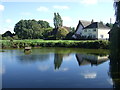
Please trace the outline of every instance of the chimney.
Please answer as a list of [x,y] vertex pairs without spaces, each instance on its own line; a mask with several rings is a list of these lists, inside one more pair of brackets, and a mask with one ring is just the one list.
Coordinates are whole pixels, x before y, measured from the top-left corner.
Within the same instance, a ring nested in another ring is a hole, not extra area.
[[112,24],[112,19],[110,17],[110,24]]
[[91,22],[91,24],[95,21],[92,19]]

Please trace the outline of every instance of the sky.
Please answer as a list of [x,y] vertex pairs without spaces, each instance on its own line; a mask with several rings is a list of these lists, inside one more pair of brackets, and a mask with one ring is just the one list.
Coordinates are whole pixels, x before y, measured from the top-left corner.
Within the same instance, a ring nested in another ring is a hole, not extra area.
[[115,13],[113,6],[113,0],[0,0],[0,34],[2,34],[7,31],[9,30],[10,31],[13,33],[14,31],[14,27],[16,23],[22,19],[25,20],[33,19],[38,20],[44,20],[49,22],[50,24],[50,26],[54,27],[53,22],[54,12],[58,12],[61,16],[63,20],[63,26],[68,26],[75,27],[76,29],[79,20],[84,20],[91,21],[92,19],[97,22],[102,21],[105,23],[110,22],[110,18],[112,18],[112,23],[116,22],[115,21],[115,17],[114,13]]

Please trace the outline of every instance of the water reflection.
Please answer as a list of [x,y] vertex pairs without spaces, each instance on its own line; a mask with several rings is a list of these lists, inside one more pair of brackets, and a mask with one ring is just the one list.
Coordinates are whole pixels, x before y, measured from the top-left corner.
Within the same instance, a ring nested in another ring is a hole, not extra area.
[[116,52],[118,53],[113,52],[115,53],[112,52],[110,56],[110,73],[109,74],[112,79],[113,83],[113,88],[117,89],[120,88],[120,57],[117,55],[120,53]]
[[49,60],[50,54],[42,54],[36,55],[32,54],[30,55],[25,55],[17,56],[18,60],[23,63],[32,63],[38,61],[42,62],[48,60]]
[[102,63],[107,61],[108,59],[108,55],[104,56],[97,55],[91,54],[76,54],[76,58],[78,62],[79,66],[84,65],[92,64],[91,65],[91,66],[96,65],[102,64]]
[[55,69],[59,69],[62,63],[63,59],[63,57],[68,57],[70,55],[68,54],[61,54],[55,53],[54,56],[54,67]]
[[[61,88],[59,87],[66,88],[92,88],[97,87],[95,88],[106,87],[111,87],[107,80],[111,77],[108,77],[108,62],[105,63],[97,67],[90,67],[89,65],[93,64],[94,65],[102,63],[103,60],[105,62],[104,58],[108,56],[106,54],[101,56],[101,52],[102,52],[106,53],[105,49],[103,52],[101,49],[100,55],[96,49],[97,53],[96,55],[95,50],[87,50],[79,49],[72,51],[74,49],[69,48],[67,49],[61,48],[61,51],[60,49],[49,48],[49,50],[44,48],[45,49],[40,48],[42,49],[32,49],[32,52],[29,54],[25,54],[23,50],[8,50],[8,52],[3,53],[4,57],[3,58],[3,63],[5,66],[5,72],[3,75],[3,87],[6,88],[52,88]],[[88,65],[84,64],[86,66],[80,66],[82,65],[81,63],[79,68],[79,64],[81,61],[85,61],[89,62]],[[17,70],[17,74],[16,72]]]

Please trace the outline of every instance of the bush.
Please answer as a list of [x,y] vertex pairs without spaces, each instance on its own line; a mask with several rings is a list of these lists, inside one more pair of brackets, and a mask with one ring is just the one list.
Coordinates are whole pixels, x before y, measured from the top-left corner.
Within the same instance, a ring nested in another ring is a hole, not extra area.
[[96,49],[100,49],[98,48],[103,49],[109,49],[109,43],[110,45],[109,41],[105,40],[107,41],[93,40],[80,41],[66,40],[12,40],[14,41],[8,40],[2,40],[0,41],[2,44],[2,48],[11,48],[9,47],[14,48],[24,48],[25,46],[38,47],[68,47],[81,48],[85,48]]
[[59,28],[56,34],[56,39],[64,39],[69,32],[68,31],[68,30],[62,27],[60,28]]

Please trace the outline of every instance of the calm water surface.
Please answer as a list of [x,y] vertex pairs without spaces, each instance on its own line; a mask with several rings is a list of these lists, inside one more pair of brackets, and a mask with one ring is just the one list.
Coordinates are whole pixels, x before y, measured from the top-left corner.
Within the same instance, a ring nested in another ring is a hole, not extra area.
[[3,79],[2,77],[3,88],[111,88],[113,87],[113,83],[111,77],[110,79],[109,70],[109,64],[108,53],[104,50],[91,50],[81,49],[61,48],[38,48],[36,49],[32,49],[32,52],[25,52],[25,54],[23,49],[21,49],[3,50],[6,52],[1,52],[3,57],[2,58],[3,67],[2,71]]

